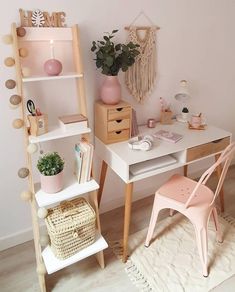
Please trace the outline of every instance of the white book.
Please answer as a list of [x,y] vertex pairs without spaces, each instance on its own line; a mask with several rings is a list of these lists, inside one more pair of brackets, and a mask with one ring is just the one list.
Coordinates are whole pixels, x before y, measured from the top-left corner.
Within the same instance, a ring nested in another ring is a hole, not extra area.
[[77,177],[78,182],[80,182],[82,166],[83,158],[83,152],[81,150],[79,143],[75,145],[75,174]]
[[80,114],[72,114],[74,115],[70,115],[62,116],[58,117],[60,126],[64,131],[69,130],[83,129],[88,127],[88,121],[86,117],[84,115]]

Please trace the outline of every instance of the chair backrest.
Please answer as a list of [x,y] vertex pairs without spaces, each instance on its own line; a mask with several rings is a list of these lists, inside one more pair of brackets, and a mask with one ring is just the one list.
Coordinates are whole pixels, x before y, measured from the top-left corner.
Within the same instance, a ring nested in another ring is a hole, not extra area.
[[188,207],[191,201],[197,192],[198,189],[201,184],[206,184],[206,183],[211,175],[216,169],[217,167],[221,167],[221,172],[220,177],[218,181],[216,189],[214,193],[214,196],[211,202],[211,204],[213,204],[223,185],[224,180],[227,173],[228,168],[234,155],[235,151],[235,142],[233,142],[224,149],[219,158],[212,166],[203,173],[201,177],[193,191],[185,204],[186,209]]

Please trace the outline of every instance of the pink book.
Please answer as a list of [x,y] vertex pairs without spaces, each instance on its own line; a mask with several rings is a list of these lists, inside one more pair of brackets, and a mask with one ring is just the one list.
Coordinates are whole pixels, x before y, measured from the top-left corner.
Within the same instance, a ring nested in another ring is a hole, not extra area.
[[159,139],[174,143],[175,143],[181,139],[182,139],[183,135],[182,135],[178,133],[173,132],[164,130],[161,130],[157,131],[157,132],[153,134],[153,136]]

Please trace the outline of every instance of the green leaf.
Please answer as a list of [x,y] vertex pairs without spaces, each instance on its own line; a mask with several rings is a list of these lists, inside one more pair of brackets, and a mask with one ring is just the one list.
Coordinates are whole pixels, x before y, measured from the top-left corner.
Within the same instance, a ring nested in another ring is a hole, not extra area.
[[109,37],[105,36],[102,38],[106,41],[109,41]]
[[107,57],[105,62],[108,67],[111,67],[113,64],[113,58],[110,56]]
[[94,46],[92,46],[91,50],[93,53],[96,49],[96,47]]
[[118,30],[113,30],[112,33],[113,34],[118,32]]

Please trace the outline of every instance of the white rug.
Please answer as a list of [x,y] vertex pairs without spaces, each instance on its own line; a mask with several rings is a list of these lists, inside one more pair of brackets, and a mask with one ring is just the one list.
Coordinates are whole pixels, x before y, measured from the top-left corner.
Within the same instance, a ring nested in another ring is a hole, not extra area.
[[[202,271],[196,244],[193,227],[188,220],[178,213],[172,217],[169,217],[161,221],[157,222],[153,239],[157,236],[157,239],[153,240],[151,244],[148,248],[144,247],[147,229],[137,232],[129,237],[129,248],[131,255],[126,265],[126,271],[133,282],[141,291],[178,292],[207,292],[235,274],[235,220],[227,215],[223,218],[219,218],[224,240],[222,244],[216,242],[216,236],[213,222],[210,222],[208,234],[209,240],[208,248],[209,276],[206,278],[202,276]],[[116,254],[120,256],[122,252],[119,242],[112,242],[113,249]]]

